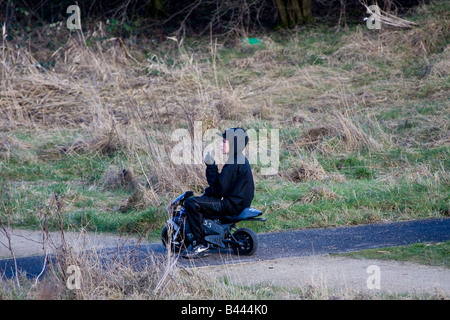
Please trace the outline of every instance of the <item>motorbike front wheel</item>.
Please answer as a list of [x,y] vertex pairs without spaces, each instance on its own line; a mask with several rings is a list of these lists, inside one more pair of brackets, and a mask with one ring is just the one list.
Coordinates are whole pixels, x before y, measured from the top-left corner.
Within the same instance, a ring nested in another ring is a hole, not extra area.
[[173,228],[169,227],[166,225],[163,229],[161,233],[161,239],[162,243],[169,251],[169,248],[172,252],[177,253],[184,251],[186,248],[184,238],[180,232],[177,236],[176,239],[173,239],[174,233],[173,235],[174,231]]
[[236,230],[233,234],[233,236],[236,241],[232,248],[235,254],[242,255],[253,255],[258,247],[259,242],[256,233],[252,230],[248,228],[241,228]]

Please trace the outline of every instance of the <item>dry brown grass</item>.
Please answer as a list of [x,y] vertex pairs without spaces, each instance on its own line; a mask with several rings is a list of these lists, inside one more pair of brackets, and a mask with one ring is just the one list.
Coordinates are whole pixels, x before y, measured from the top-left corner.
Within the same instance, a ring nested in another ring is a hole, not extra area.
[[36,156],[32,151],[32,145],[21,140],[8,133],[4,133],[0,132],[0,159],[7,161],[14,160],[22,162],[27,162],[35,160]]
[[286,170],[282,175],[285,179],[293,181],[319,181],[324,180],[327,176],[325,171],[316,158],[301,158],[293,159],[290,166],[290,169]]
[[[185,115],[192,116],[191,122],[203,116],[208,112],[197,112],[200,105],[209,103],[205,95],[200,96],[206,99],[192,104],[194,95],[185,93],[195,91],[185,69],[196,68],[191,64],[179,73],[175,72],[169,77],[155,80],[134,70],[132,61],[123,43],[114,40],[90,49],[74,38],[69,38],[66,44],[51,56],[56,62],[56,68],[49,70],[43,68],[31,52],[24,49],[16,50],[13,44],[7,44],[6,49],[2,51],[3,77],[0,98],[0,127],[11,131],[18,127],[33,128],[81,128],[83,133],[70,142],[46,151],[47,155],[83,153],[97,153],[106,156],[119,152],[125,152],[135,159],[136,169],[145,171],[149,180],[158,180],[156,188],[162,192],[173,190],[180,191],[192,185],[196,186],[204,182],[202,178],[194,179],[201,174],[194,168],[173,165],[169,160],[171,144],[170,134],[158,129],[171,117],[171,125],[185,122]],[[217,99],[215,111],[219,118],[227,118],[230,114],[230,100],[222,95],[223,99]],[[169,97],[169,92],[178,96],[184,96],[189,99],[180,103]],[[2,144],[3,155],[9,156],[6,137]],[[177,92],[171,92],[172,87],[178,87]],[[15,150],[25,149],[21,147],[15,146]],[[160,68],[167,68],[164,64]]]
[[304,194],[300,200],[300,203],[306,204],[310,204],[320,200],[334,200],[342,198],[334,192],[324,187],[314,187],[310,189],[310,191],[306,194]]
[[438,77],[443,78],[448,77],[450,74],[450,45],[447,45],[443,52],[440,56],[440,60],[435,63],[432,67],[430,72],[430,76]]
[[330,124],[322,124],[306,130],[293,144],[289,146],[289,149],[294,150],[300,148],[306,148],[312,151],[317,150],[323,153],[332,153],[336,151],[335,149],[350,151],[360,150],[364,149],[377,150],[381,149],[382,144],[361,129],[361,125],[357,122],[350,119],[349,117],[335,111],[329,119]]

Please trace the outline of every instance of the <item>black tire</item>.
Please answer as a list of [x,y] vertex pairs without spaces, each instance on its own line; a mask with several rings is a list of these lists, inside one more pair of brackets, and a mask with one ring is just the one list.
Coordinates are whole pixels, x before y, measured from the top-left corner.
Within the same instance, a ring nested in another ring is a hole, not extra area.
[[252,230],[248,228],[240,228],[233,233],[233,237],[239,242],[232,246],[233,251],[238,255],[253,255],[256,251],[259,245],[259,241],[256,233]]
[[161,239],[162,243],[167,250],[171,249],[170,250],[175,253],[178,253],[185,250],[186,248],[183,237],[179,235],[176,240],[176,242],[173,242],[172,239],[173,235],[172,234],[173,230],[170,231],[170,237],[169,234],[169,229],[166,225],[162,230],[161,235]]

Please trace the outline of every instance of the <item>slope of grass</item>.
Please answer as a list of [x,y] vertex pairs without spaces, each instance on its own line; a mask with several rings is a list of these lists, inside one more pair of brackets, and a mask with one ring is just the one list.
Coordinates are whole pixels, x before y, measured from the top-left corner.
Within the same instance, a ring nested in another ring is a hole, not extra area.
[[[46,37],[37,37],[29,52],[19,45],[20,37],[5,45],[0,57],[3,66],[0,99],[0,161],[3,215],[10,214],[12,226],[39,228],[44,213],[51,213],[50,226],[57,227],[54,200],[58,196],[58,209],[65,225],[97,230],[158,234],[166,219],[165,206],[172,198],[189,189],[201,193],[206,183],[203,165],[176,165],[168,159],[174,143],[170,136],[177,127],[193,130],[193,121],[201,121],[204,130],[240,125],[248,129],[280,129],[280,166],[278,175],[272,177],[260,176],[261,163],[253,166],[257,188],[253,205],[264,211],[268,221],[264,224],[251,224],[258,231],[318,227],[443,216],[449,216],[449,86],[448,61],[449,57],[448,4],[443,0],[410,11],[408,18],[419,24],[411,29],[384,29],[375,31],[358,24],[338,33],[323,24],[259,35],[262,44],[250,45],[238,37],[234,43],[197,38],[171,39],[154,44],[146,39],[124,39],[123,43],[103,40],[98,30],[86,30],[87,47],[67,31],[48,28]],[[133,172],[133,182],[122,181],[124,171]],[[49,51],[49,47],[62,48],[55,52]]]

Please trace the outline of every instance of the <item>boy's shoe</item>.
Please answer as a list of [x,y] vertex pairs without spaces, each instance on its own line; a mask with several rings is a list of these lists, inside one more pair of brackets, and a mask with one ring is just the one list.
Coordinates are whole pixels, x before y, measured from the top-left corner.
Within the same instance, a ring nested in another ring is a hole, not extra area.
[[210,252],[209,251],[209,245],[207,244],[199,244],[194,246],[191,244],[184,252],[182,256],[183,258],[190,259],[194,259],[209,256]]

